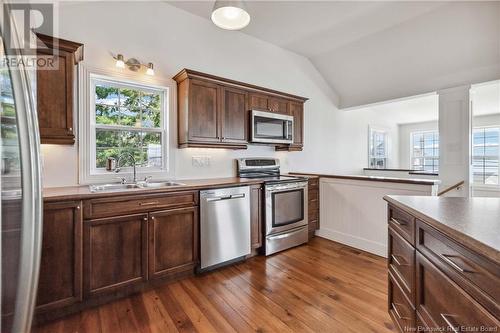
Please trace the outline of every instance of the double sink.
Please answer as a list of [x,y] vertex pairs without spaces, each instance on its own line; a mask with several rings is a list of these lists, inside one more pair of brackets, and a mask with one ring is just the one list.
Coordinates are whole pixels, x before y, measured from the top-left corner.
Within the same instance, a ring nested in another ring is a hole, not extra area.
[[108,184],[90,185],[89,188],[91,192],[101,192],[118,191],[132,189],[155,188],[159,188],[177,186],[184,186],[185,184],[177,182],[169,181],[157,181],[159,182],[151,181],[144,182],[128,183],[116,183]]

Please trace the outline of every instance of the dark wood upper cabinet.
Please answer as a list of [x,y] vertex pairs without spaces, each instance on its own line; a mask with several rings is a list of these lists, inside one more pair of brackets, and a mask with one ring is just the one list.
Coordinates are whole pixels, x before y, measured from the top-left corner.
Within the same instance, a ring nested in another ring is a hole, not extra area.
[[303,143],[303,104],[308,99],[276,91],[191,70],[184,69],[173,78],[177,83],[178,87],[178,144],[179,148],[194,147],[203,147],[241,149],[246,149],[250,139],[249,128],[250,109],[290,115],[292,110],[298,127],[293,131],[298,140],[291,145],[276,146],[280,150],[301,150]]
[[82,219],[81,201],[69,201],[71,202],[49,203],[44,204],[42,250],[37,299],[37,311],[51,310],[69,305],[82,300]]
[[277,98],[271,97],[269,100],[269,111],[288,115],[289,113],[289,101],[285,99],[281,98]]
[[56,38],[41,34],[37,34],[39,41],[39,47],[37,51],[38,56],[45,58],[49,61],[49,57],[53,64],[50,68],[39,68],[37,71],[37,108],[41,143],[56,144],[74,144],[75,140],[75,133],[73,124],[74,94],[75,65],[83,59],[83,44]]
[[249,108],[253,110],[269,111],[270,109],[268,96],[262,94],[250,93],[249,96]]
[[192,272],[198,260],[198,211],[197,207],[184,208],[150,213],[149,218],[149,248],[148,252],[149,258],[149,278],[155,278],[182,272],[190,271]]
[[212,142],[216,142],[220,141],[219,116],[221,87],[212,83],[196,80],[192,80],[190,83],[189,96],[190,105],[188,114],[189,120],[188,137],[189,141]]
[[249,115],[247,103],[248,99],[247,91],[238,89],[225,87],[222,91],[223,97],[222,101],[223,105],[221,109],[221,138],[223,142],[240,143],[247,143],[248,139],[248,127]]
[[304,103],[294,102],[289,102],[289,109],[290,115],[294,116],[294,135],[293,146],[296,148],[302,149],[303,144],[304,116],[303,107]]
[[147,232],[148,214],[143,214],[129,215],[84,221],[84,292],[86,296],[91,296],[118,290],[147,280]]

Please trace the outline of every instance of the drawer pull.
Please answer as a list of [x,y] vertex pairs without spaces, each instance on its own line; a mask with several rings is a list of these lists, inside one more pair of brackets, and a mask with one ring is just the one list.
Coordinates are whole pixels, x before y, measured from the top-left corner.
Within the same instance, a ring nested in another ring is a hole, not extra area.
[[456,270],[463,273],[474,273],[473,271],[467,270],[461,267],[449,258],[450,257],[454,257],[451,255],[442,254],[440,255],[442,259]]
[[402,222],[394,218],[391,218],[390,220],[397,225],[402,226],[407,224],[406,222]]
[[452,315],[446,314],[440,314],[443,319],[448,326],[450,329],[451,327],[452,332],[457,333],[459,332],[457,326],[453,324],[449,318],[450,317],[452,317]]
[[140,202],[139,205],[142,206],[156,205],[160,203],[157,201],[153,201],[151,202]]
[[391,303],[392,305],[392,307],[396,315],[399,319],[405,320],[409,320],[411,318],[401,316],[401,314],[399,312],[395,303]]
[[404,262],[400,261],[401,260],[397,258],[399,257],[400,259],[401,257],[395,255],[391,255],[392,260],[399,266],[407,266],[409,265]]

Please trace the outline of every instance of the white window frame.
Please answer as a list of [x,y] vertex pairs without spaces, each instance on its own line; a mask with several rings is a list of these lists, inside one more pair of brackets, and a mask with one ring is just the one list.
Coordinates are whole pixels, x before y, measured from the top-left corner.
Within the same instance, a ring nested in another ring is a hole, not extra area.
[[[474,182],[473,168],[474,150],[474,130],[478,130],[491,128],[495,128],[500,130],[500,125],[491,125],[487,126],[477,126],[472,128],[471,143],[471,164],[470,166],[471,170],[470,174],[472,187],[474,188],[486,190],[496,191],[500,191],[500,178],[498,184],[490,184],[478,183]],[[500,159],[500,141],[499,143],[499,161]],[[500,176],[500,162],[499,164],[499,178]]]
[[[110,182],[117,182],[117,177],[126,177],[129,181],[133,175],[133,167],[123,167],[119,173],[109,172],[105,170],[96,168],[96,157],[95,136],[96,132],[95,115],[95,82],[109,82],[118,86],[136,88],[147,91],[161,92],[162,96],[161,106],[162,110],[161,119],[161,128],[150,130],[162,133],[162,167],[143,167],[137,166],[137,178],[149,176],[156,180],[173,178],[174,172],[173,168],[174,164],[171,145],[173,134],[171,129],[170,112],[173,108],[173,95],[174,87],[170,84],[157,80],[141,77],[141,74],[129,75],[117,72],[95,69],[88,69],[79,64],[79,110],[85,110],[79,113],[79,184],[88,184]],[[120,126],[109,126],[110,129],[120,129]],[[99,128],[107,127],[99,124]],[[130,129],[125,125],[122,129]]]
[[384,149],[385,153],[384,157],[382,157],[384,160],[384,168],[380,168],[380,169],[384,169],[388,168],[388,159],[389,151],[388,153],[389,142],[388,144],[389,139],[388,130],[384,128],[370,125],[368,128],[368,168],[375,168],[377,167],[372,167],[371,163],[372,159],[380,159],[381,157],[372,156],[371,154],[372,132],[380,132],[384,134]]
[[[420,158],[414,156],[414,151],[413,136],[416,134],[421,134],[423,135],[427,133],[436,133],[438,138],[438,155],[432,157],[437,157],[437,158],[439,162],[440,154],[440,142],[439,131],[437,130],[415,130],[410,133],[410,158],[409,165],[411,170],[413,171],[417,171],[426,172],[425,170],[414,170],[413,167],[413,162],[415,158]],[[433,170],[433,173],[439,173],[440,164],[438,164],[438,170]]]

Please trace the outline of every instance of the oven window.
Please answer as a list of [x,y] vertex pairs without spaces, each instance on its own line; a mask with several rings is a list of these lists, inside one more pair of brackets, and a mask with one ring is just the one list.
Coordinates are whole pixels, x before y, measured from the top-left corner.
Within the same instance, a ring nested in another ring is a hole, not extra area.
[[294,190],[272,193],[272,205],[273,209],[272,216],[272,223],[273,227],[277,227],[282,226],[304,220],[304,189],[297,189]]
[[282,139],[284,136],[284,121],[279,119],[275,119],[255,116],[254,121],[254,136],[258,138],[263,138]]

